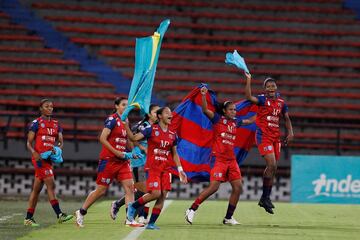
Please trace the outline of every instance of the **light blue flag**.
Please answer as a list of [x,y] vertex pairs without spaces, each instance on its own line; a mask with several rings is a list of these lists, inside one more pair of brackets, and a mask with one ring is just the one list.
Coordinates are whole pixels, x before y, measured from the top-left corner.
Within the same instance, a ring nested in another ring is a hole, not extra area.
[[62,155],[62,151],[60,147],[55,146],[52,151],[47,151],[40,154],[41,159],[45,159],[43,160],[49,159],[54,163],[59,164],[57,163],[62,163],[63,161]]
[[228,52],[226,55],[225,62],[226,64],[233,65],[240,69],[244,70],[246,73],[250,73],[245,62],[244,58],[239,55],[237,51],[235,49],[233,53]]
[[140,113],[143,115],[148,113],[149,108],[151,101],[151,97],[159,54],[161,45],[164,35],[167,30],[170,23],[169,19],[162,21],[155,33],[151,36],[142,38],[136,38],[135,57],[135,69],[133,79],[132,81],[128,99],[128,106],[122,115],[122,120],[126,119],[128,114],[131,110],[135,108],[140,109]]

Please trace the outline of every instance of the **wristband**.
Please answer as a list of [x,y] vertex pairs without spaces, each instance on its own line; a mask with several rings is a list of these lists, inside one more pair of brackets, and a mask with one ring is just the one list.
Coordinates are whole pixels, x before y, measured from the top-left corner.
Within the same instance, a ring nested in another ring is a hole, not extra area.
[[183,170],[182,166],[179,166],[177,167],[179,174],[182,170],[183,172]]

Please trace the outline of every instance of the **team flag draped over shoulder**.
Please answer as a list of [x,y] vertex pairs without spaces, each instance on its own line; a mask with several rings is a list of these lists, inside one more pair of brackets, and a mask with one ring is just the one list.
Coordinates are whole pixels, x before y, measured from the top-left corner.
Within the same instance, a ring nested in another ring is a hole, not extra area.
[[[205,181],[209,181],[210,176],[209,174],[213,163],[210,163],[210,157],[212,144],[213,132],[212,124],[202,111],[201,106],[201,95],[200,90],[203,84],[198,87],[194,88],[182,101],[178,107],[174,110],[172,122],[171,126],[172,130],[176,131],[179,137],[177,149],[183,167],[188,177],[192,182]],[[247,126],[242,126],[237,129],[235,152],[239,166],[246,157],[248,152],[253,145],[255,140],[254,136],[256,127],[254,123]],[[256,107],[248,101],[240,101],[236,103],[237,119],[246,119],[256,114]],[[206,97],[207,99],[208,107],[211,111],[215,111],[215,106],[217,103],[215,92],[209,90]]]
[[136,38],[135,57],[135,69],[133,78],[128,98],[129,107],[125,111],[123,115],[124,117],[127,116],[130,111],[135,108],[140,109],[140,113],[143,115],[147,113],[151,102],[152,91],[161,45],[164,35],[166,32],[170,23],[169,19],[162,21],[156,32],[152,36],[140,38]]

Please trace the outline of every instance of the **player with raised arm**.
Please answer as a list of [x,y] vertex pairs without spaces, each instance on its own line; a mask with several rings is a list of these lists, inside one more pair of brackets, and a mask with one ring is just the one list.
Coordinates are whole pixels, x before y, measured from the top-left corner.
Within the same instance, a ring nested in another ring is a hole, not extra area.
[[148,146],[147,157],[145,167],[148,177],[146,183],[147,193],[134,202],[129,204],[128,207],[127,218],[133,221],[136,209],[151,201],[156,201],[148,224],[146,229],[157,230],[160,228],[154,224],[159,216],[163,207],[167,194],[171,189],[171,173],[169,172],[172,160],[174,161],[178,169],[180,181],[187,184],[187,178],[185,172],[183,171],[177,151],[177,135],[169,129],[172,117],[172,113],[169,107],[162,107],[157,111],[158,123],[148,127],[139,133],[134,135],[127,125],[126,128],[129,138],[133,141],[148,139]]
[[263,192],[258,205],[264,208],[268,213],[273,214],[273,210],[274,206],[271,201],[270,198],[273,182],[277,169],[277,162],[280,157],[281,142],[280,139],[280,129],[279,124],[280,116],[283,115],[285,119],[285,123],[288,134],[284,142],[286,146],[293,139],[294,135],[290,118],[289,119],[288,107],[285,102],[276,91],[277,91],[276,81],[272,78],[266,78],[264,81],[263,86],[265,94],[256,96],[252,96],[251,91],[251,73],[245,73],[246,79],[245,94],[247,99],[253,103],[258,105],[258,109],[256,121],[257,128],[255,138],[260,153],[266,161],[266,168],[263,174]]
[[[44,184],[46,185],[48,197],[54,211],[60,223],[70,220],[74,216],[65,214],[61,211],[60,206],[55,194],[55,183],[52,163],[50,160],[41,158],[41,154],[48,151],[54,151],[54,147],[56,146],[62,149],[63,145],[63,140],[62,129],[58,120],[52,118],[53,106],[53,102],[47,99],[43,99],[40,103],[40,108],[41,116],[32,122],[29,128],[27,139],[27,147],[32,156],[32,163],[35,169],[35,177],[31,194],[30,195],[27,213],[23,224],[26,226],[38,227],[40,225],[35,222],[33,216],[38,200],[39,195],[42,189]],[[35,141],[34,148],[33,145],[34,140]]]
[[212,149],[211,160],[214,164],[210,174],[210,183],[208,187],[202,191],[193,203],[190,208],[185,211],[185,218],[188,223],[192,224],[196,211],[201,203],[217,191],[221,183],[228,181],[230,182],[232,189],[226,214],[223,220],[223,224],[230,225],[235,225],[240,224],[232,217],[238,203],[239,197],[242,192],[242,176],[234,152],[234,148],[236,137],[236,130],[238,125],[244,124],[251,124],[253,120],[245,119],[241,121],[237,122],[236,117],[236,108],[234,103],[227,101],[221,106],[221,110],[219,113],[208,110],[206,99],[206,94],[209,90],[205,87],[201,87],[202,101],[202,112],[208,117],[212,123],[214,132]]

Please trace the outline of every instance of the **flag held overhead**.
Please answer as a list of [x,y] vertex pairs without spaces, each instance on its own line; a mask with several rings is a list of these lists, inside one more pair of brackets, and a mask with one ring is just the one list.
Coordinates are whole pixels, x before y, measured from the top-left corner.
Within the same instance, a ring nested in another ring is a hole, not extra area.
[[134,108],[139,109],[141,114],[143,115],[147,114],[151,101],[152,90],[160,51],[161,44],[165,33],[167,30],[170,23],[170,19],[165,19],[160,25],[156,31],[152,36],[141,38],[136,38],[135,57],[135,67],[134,74],[130,90],[128,99],[129,105],[122,115],[122,119],[125,120],[129,112]]
[[225,62],[226,64],[233,65],[240,69],[244,70],[246,73],[250,73],[245,62],[244,58],[240,56],[236,49],[233,53],[228,52],[226,55]]

